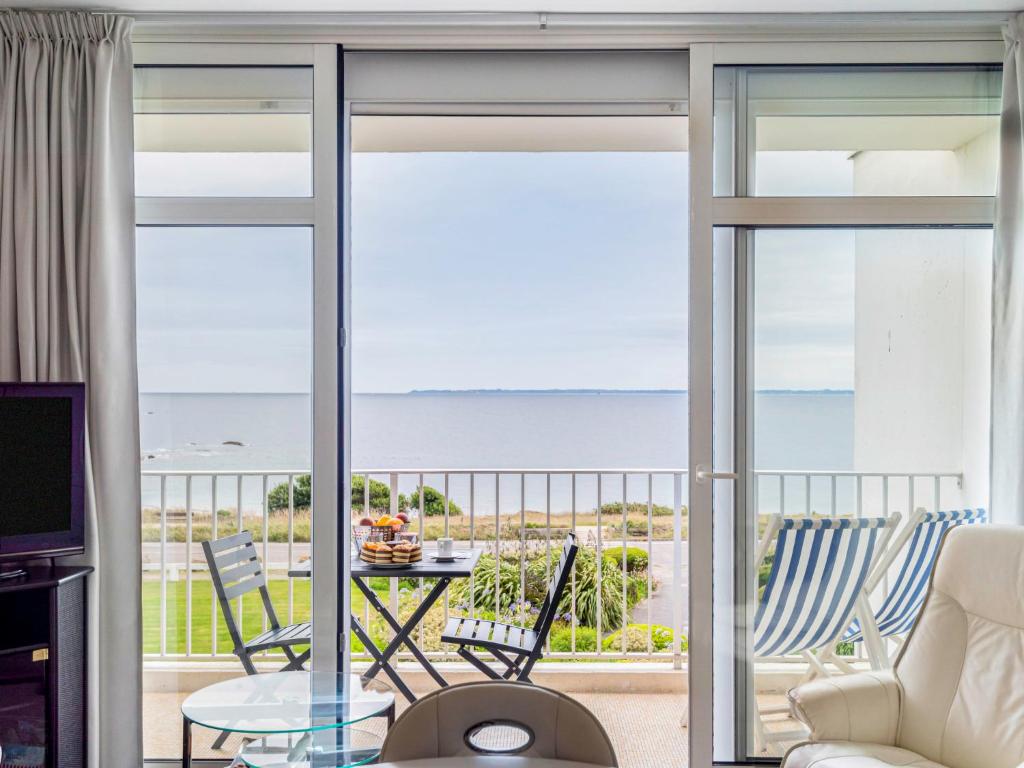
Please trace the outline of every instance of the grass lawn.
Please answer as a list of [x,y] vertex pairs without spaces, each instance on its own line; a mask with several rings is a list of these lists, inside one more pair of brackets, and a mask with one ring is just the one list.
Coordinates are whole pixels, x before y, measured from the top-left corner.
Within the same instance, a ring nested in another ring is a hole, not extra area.
[[[216,604],[211,581],[207,578],[194,573],[192,584],[192,619],[191,634],[193,655],[210,654],[212,649],[212,606]],[[186,653],[186,581],[167,582],[167,654],[182,654]],[[143,653],[160,654],[160,579],[148,577],[142,583]],[[251,638],[263,630],[263,610],[259,591],[253,591],[243,596],[242,631],[244,637]],[[294,603],[293,619],[295,623],[309,621],[311,600],[311,582],[307,579],[293,579]],[[283,578],[270,580],[268,587],[274,607],[282,624],[287,624],[289,619],[287,611],[289,580]],[[218,653],[231,653],[232,644],[217,605]],[[357,615],[362,616],[365,602],[364,596],[353,588],[351,595],[352,608]],[[388,600],[387,584],[381,587],[373,586],[385,604]],[[377,627],[371,627],[375,641],[383,642],[383,626],[378,639]],[[362,646],[353,638],[353,650],[362,651]]]

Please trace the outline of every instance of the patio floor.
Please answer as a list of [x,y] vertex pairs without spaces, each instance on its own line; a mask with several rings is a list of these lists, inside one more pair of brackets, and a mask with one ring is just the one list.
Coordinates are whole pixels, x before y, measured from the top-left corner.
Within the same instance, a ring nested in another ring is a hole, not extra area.
[[[685,765],[688,747],[688,732],[686,727],[687,699],[683,693],[593,693],[567,693],[592,711],[604,726],[612,741],[622,768],[660,768],[668,764],[678,766]],[[188,694],[147,692],[144,696],[144,735],[146,756],[154,758],[180,758],[181,750],[180,704]],[[214,751],[211,747],[216,734],[203,728],[195,727],[193,757],[198,758],[224,758],[226,763],[238,748],[240,737],[234,736],[228,739],[222,750]],[[771,719],[767,726],[769,731],[792,730],[796,723],[783,716]],[[376,719],[359,726],[383,733],[384,720]],[[784,697],[767,695],[758,697],[762,704],[778,704]],[[787,745],[774,745],[773,753],[781,755]],[[399,713],[407,706],[404,701],[399,701]]]

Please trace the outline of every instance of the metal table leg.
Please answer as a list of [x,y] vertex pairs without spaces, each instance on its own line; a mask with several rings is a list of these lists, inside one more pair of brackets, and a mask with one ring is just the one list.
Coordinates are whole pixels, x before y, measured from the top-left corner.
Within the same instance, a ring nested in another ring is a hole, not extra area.
[[404,644],[420,664],[440,686],[447,687],[447,682],[425,655],[410,639],[412,632],[445,591],[451,580],[447,577],[441,577],[403,626],[388,610],[373,591],[359,578],[354,579],[358,587],[377,612],[382,616],[396,634],[390,643],[365,673],[364,677],[371,678],[383,668],[391,668],[389,660]]
[[182,757],[182,768],[191,768],[192,736],[191,728],[192,722],[189,718],[183,716]]
[[368,652],[374,659],[373,674],[364,673],[361,679],[366,680],[372,678],[381,668],[399,691],[411,702],[416,700],[415,696],[401,678],[396,670],[387,664],[380,651],[373,642],[368,633],[359,622],[357,618],[353,615],[351,619],[352,630]]

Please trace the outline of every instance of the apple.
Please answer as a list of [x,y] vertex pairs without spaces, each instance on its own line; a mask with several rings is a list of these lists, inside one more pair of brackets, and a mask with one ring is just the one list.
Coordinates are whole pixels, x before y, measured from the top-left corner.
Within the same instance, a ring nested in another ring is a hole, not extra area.
[[395,518],[402,521],[403,525],[409,523],[409,517],[405,512],[401,512],[397,514],[396,513]]
[[372,519],[368,517],[364,517],[360,519],[359,524],[361,526],[372,526],[374,523]]

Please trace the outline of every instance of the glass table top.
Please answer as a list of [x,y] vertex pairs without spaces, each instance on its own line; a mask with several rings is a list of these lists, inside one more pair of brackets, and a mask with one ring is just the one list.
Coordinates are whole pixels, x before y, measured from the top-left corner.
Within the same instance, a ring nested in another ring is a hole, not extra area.
[[346,727],[332,730],[308,732],[301,734],[279,734],[263,737],[245,744],[237,756],[250,768],[349,768],[374,762],[379,756],[383,741],[382,735],[363,727]]
[[344,675],[299,671],[291,671],[244,676],[219,682],[192,693],[182,704],[182,715],[193,723],[213,729],[258,734],[296,733],[338,728],[385,714],[394,704],[394,694],[389,685],[375,680],[364,681],[357,675]]

